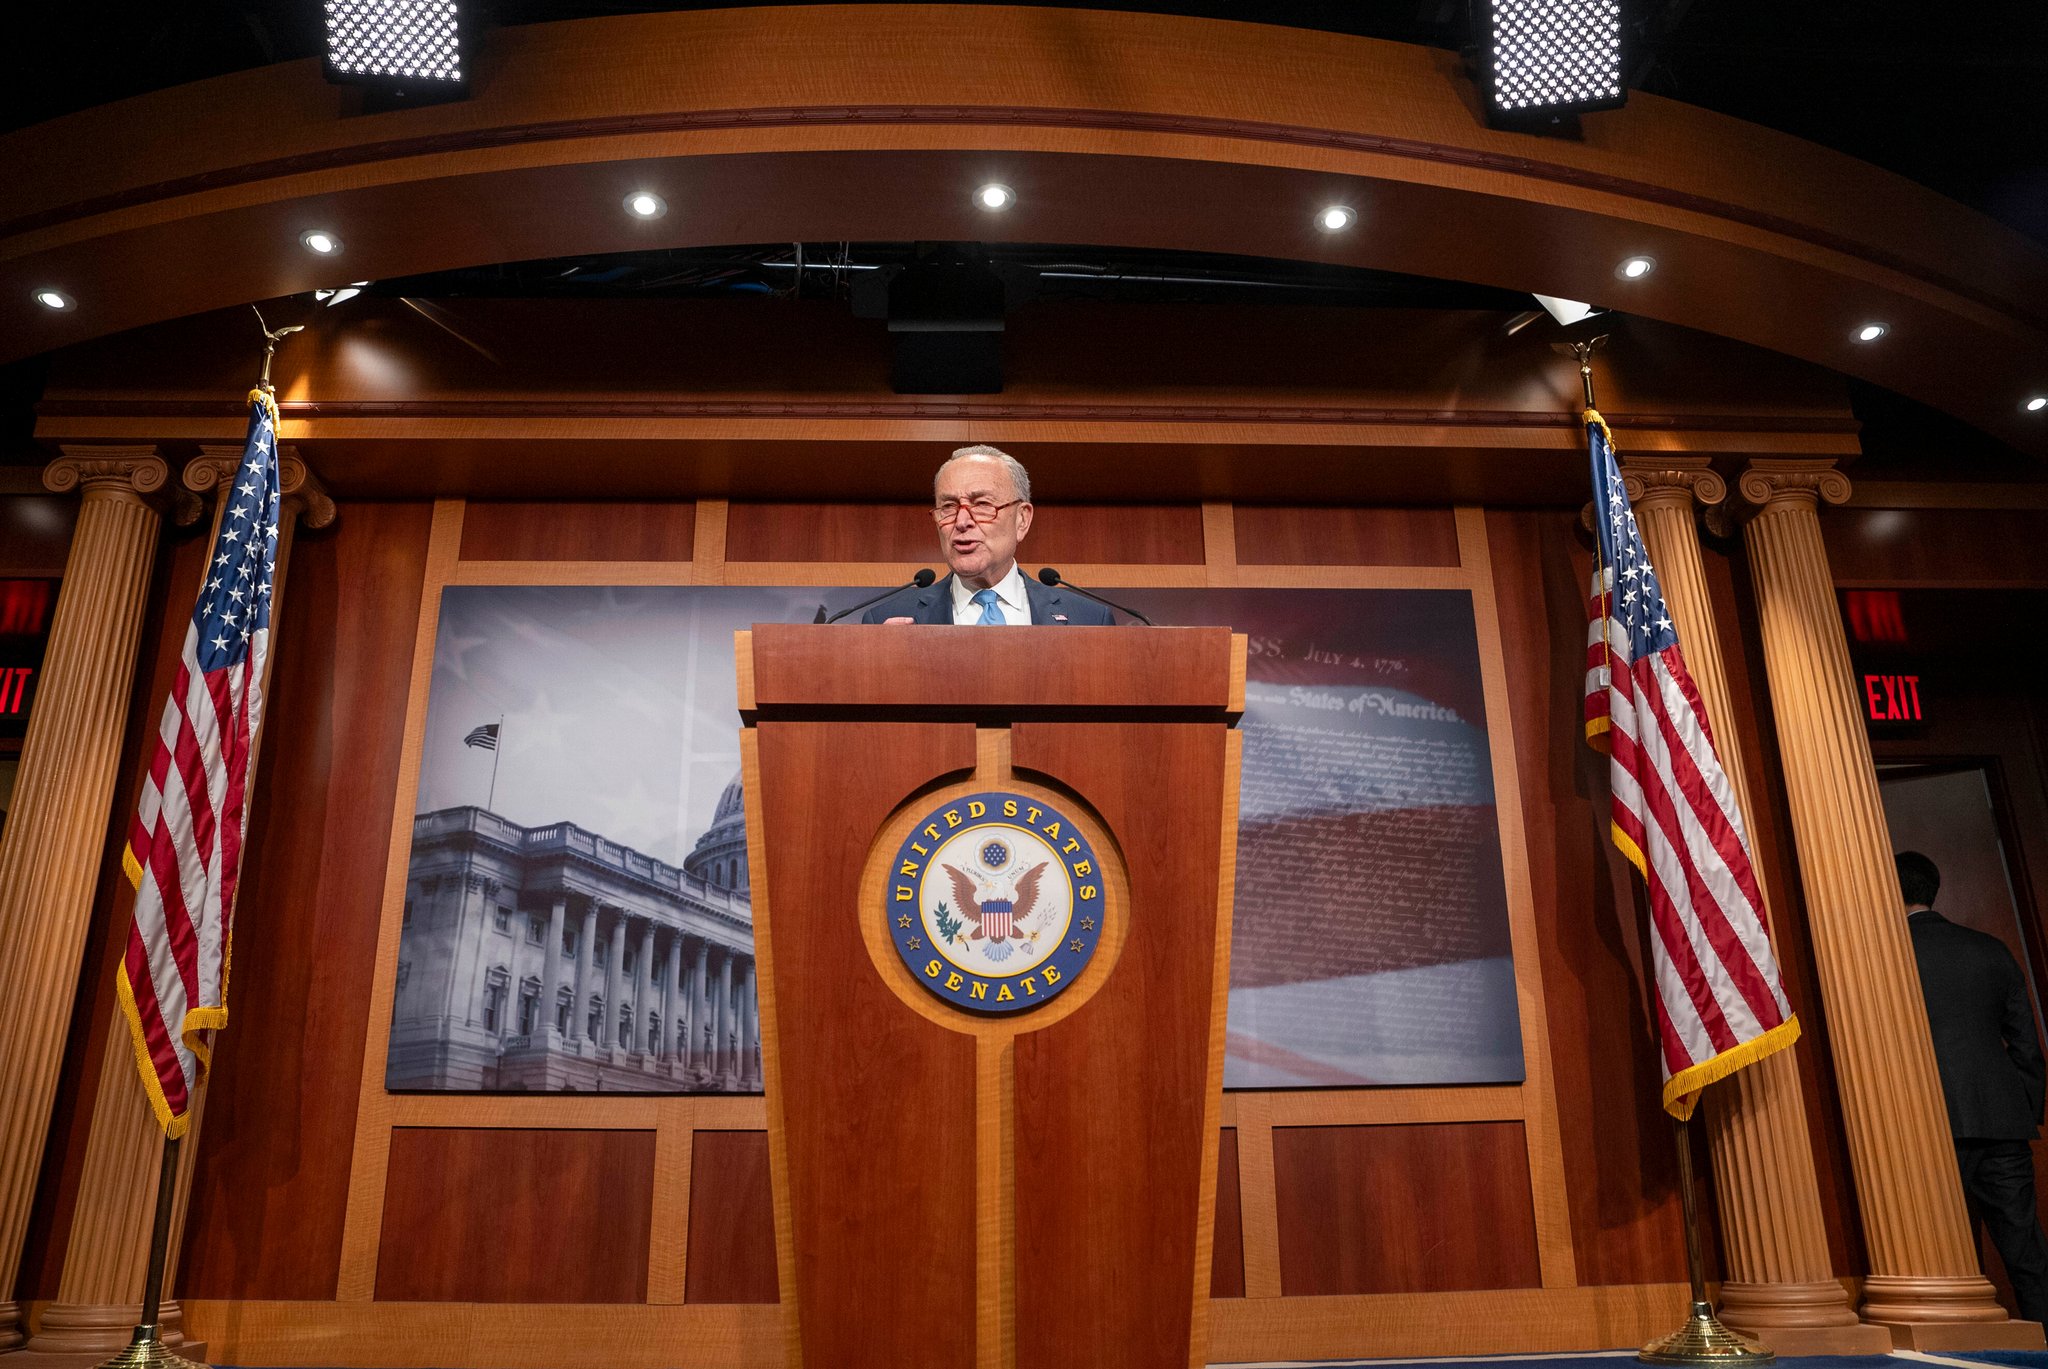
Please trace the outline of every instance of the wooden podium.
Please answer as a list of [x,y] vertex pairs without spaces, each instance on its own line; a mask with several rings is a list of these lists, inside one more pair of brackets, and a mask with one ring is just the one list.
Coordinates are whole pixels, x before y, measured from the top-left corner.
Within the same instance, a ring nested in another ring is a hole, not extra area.
[[[760,626],[738,635],[739,695],[780,1282],[788,1365],[814,1369],[1183,1369],[1204,1364],[1235,842],[1246,639],[1219,629]],[[984,883],[977,903],[960,866]]]

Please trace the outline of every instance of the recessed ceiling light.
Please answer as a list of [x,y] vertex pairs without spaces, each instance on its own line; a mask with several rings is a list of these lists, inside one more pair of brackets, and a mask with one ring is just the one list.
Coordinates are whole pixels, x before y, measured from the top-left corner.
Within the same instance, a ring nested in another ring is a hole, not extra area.
[[333,255],[339,252],[343,245],[341,239],[329,230],[309,230],[301,235],[301,242],[309,250],[320,255]]
[[977,206],[987,211],[1003,211],[1013,206],[1017,197],[1015,192],[1010,187],[997,183],[989,183],[978,188],[973,196]]
[[1616,271],[1617,276],[1625,280],[1639,280],[1652,273],[1656,267],[1655,259],[1647,256],[1632,256],[1621,262]]
[[624,206],[629,215],[642,219],[653,219],[661,217],[667,212],[667,205],[663,198],[651,191],[641,190],[632,193],[625,197]]
[[1857,340],[1863,342],[1872,342],[1886,335],[1888,331],[1887,325],[1873,322],[1863,325],[1856,334]]
[[2048,406],[2048,396],[2036,395],[2027,400],[2024,407],[2029,412],[2039,412]]
[[43,288],[35,291],[33,296],[37,303],[52,311],[67,311],[75,307],[75,300],[67,294],[54,288]]
[[1339,232],[1351,227],[1356,221],[1358,216],[1355,210],[1348,206],[1334,205],[1320,210],[1316,216],[1317,227],[1326,232]]

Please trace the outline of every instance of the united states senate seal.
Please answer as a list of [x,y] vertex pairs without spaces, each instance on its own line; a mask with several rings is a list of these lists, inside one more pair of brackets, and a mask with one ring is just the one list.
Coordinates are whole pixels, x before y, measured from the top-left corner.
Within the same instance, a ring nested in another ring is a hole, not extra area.
[[1067,988],[1094,956],[1101,937],[1105,886],[1094,849],[1070,815],[1043,798],[999,791],[963,795],[929,812],[901,844],[884,890],[884,914],[892,942],[910,974],[932,994],[964,1010],[980,1013],[1014,1013],[1042,1006]]

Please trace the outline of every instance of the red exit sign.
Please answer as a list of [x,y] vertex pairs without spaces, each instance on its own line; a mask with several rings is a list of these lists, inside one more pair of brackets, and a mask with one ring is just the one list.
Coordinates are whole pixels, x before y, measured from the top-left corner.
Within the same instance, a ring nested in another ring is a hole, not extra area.
[[1923,716],[1919,688],[1920,677],[1916,675],[1866,673],[1863,677],[1867,716],[1870,721],[1884,723],[1923,722]]
[[0,666],[0,718],[19,718],[26,717],[28,702],[32,694],[37,667],[31,666],[8,667]]

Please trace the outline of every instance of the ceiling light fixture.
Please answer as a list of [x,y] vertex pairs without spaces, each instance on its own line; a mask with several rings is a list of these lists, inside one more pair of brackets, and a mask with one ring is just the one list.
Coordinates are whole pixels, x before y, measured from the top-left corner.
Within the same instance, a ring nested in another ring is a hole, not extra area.
[[985,210],[999,212],[1012,207],[1016,201],[1016,192],[1009,187],[999,183],[988,183],[977,189],[974,196],[976,205]]
[[1633,256],[1626,259],[1617,267],[1616,274],[1619,278],[1632,281],[1641,279],[1652,273],[1656,267],[1655,259],[1647,256]]
[[1340,205],[1333,205],[1320,210],[1316,217],[1317,226],[1325,232],[1339,232],[1349,228],[1356,222],[1358,216],[1355,210],[1348,206]]
[[1857,340],[1865,343],[1872,342],[1886,335],[1888,331],[1887,325],[1880,323],[1872,322],[1862,326],[1856,334]]
[[67,311],[75,307],[75,300],[63,291],[53,288],[43,288],[35,291],[33,296],[37,303],[50,310],[60,312]]
[[666,214],[668,208],[666,202],[660,195],[648,190],[638,190],[625,197],[624,206],[627,212],[634,217],[645,220],[656,219]]
[[2048,396],[2036,395],[2026,401],[2024,407],[2027,412],[2039,412],[2048,407]]
[[338,253],[343,248],[342,240],[336,235],[326,230],[314,229],[301,234],[300,240],[307,249],[319,255],[330,256]]

